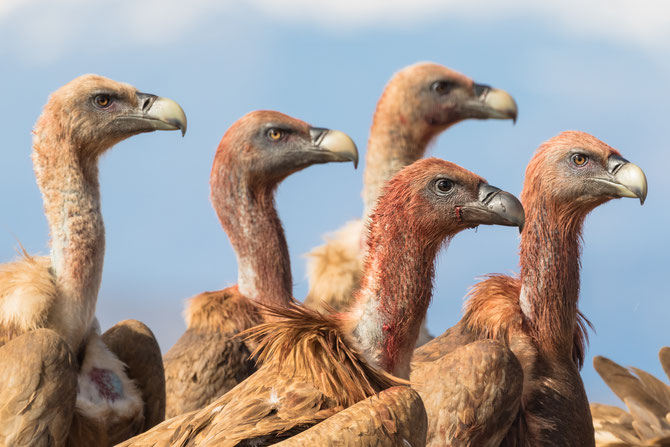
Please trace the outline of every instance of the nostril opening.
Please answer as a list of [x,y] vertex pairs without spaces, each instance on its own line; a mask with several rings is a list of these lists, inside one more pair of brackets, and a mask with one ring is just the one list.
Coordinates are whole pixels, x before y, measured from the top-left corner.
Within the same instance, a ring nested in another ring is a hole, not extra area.
[[485,197],[483,201],[483,203],[488,204],[493,198],[497,193],[497,191],[491,191],[493,192],[489,192]]
[[151,98],[146,98],[142,106],[142,110],[146,112],[150,108],[151,104]]

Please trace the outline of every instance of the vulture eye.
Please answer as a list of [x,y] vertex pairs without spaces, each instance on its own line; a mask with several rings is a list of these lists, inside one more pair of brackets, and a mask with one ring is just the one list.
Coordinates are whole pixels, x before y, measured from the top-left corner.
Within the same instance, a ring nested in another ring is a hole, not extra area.
[[284,136],[284,132],[282,130],[275,128],[270,128],[267,132],[267,136],[270,140],[274,141],[278,141],[279,140]]
[[587,164],[588,160],[588,156],[581,154],[573,154],[571,158],[573,163],[577,166],[581,167]]
[[431,90],[437,93],[442,94],[446,94],[450,92],[455,86],[455,83],[454,83],[450,81],[435,81],[431,86]]
[[448,193],[454,188],[454,184],[451,180],[445,179],[439,179],[436,183],[436,187],[439,193]]
[[109,95],[104,94],[100,94],[100,95],[95,96],[94,101],[96,106],[97,106],[101,108],[105,108],[109,106],[111,102],[111,99]]

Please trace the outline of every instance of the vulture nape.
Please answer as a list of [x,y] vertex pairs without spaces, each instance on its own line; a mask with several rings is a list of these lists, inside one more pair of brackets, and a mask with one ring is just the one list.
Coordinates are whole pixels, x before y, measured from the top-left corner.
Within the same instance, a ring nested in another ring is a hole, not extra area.
[[[124,446],[171,445],[227,446],[272,444],[295,435],[349,407],[392,386],[407,384],[410,358],[431,297],[435,258],[440,248],[460,231],[482,224],[523,225],[523,208],[515,197],[489,185],[480,177],[451,163],[436,159],[424,159],[404,168],[390,181],[371,217],[365,272],[354,304],[347,312],[326,316],[296,304],[286,307],[263,307],[275,319],[248,330],[246,335],[259,341],[255,353],[259,370],[232,390],[203,409],[173,418],[126,442]],[[392,408],[407,408],[392,419],[405,421],[418,427],[426,423],[423,414],[398,401],[403,395],[395,393],[379,397],[371,417],[381,413],[387,422],[390,416],[384,414]],[[338,432],[341,445],[357,445],[361,435],[358,427]],[[320,445],[338,434],[324,428],[319,442],[310,434],[304,434],[313,445]],[[351,416],[343,415],[325,427],[338,428]],[[374,420],[361,422],[360,431],[367,424],[375,424]],[[392,436],[387,430],[379,433],[380,438]]]
[[594,431],[585,390],[579,373],[585,354],[588,322],[578,310],[581,238],[585,218],[596,207],[614,198],[631,197],[644,201],[647,193],[646,179],[642,169],[622,158],[619,152],[592,136],[583,132],[569,131],[552,138],[540,146],[528,165],[521,197],[526,214],[526,223],[521,233],[520,256],[521,276],[492,275],[473,287],[465,306],[465,315],[458,324],[416,351],[413,360],[411,382],[416,383],[427,410],[429,422],[428,445],[479,446],[594,446]]
[[[596,445],[600,447],[611,446],[670,446],[670,386],[648,373],[635,367],[625,368],[605,357],[597,356],[593,359],[595,369],[610,388],[628,407],[629,413],[618,407],[600,404],[591,404],[591,410],[595,431]],[[659,352],[659,359],[665,373],[670,379],[670,347],[663,347]]]
[[16,262],[0,265],[0,369],[6,371],[0,375],[0,445],[111,445],[136,434],[164,419],[165,391],[161,377],[163,372],[158,345],[149,329],[138,322],[123,322],[101,336],[94,314],[102,273],[105,244],[98,178],[98,161],[101,155],[117,143],[136,134],[158,130],[186,130],[186,118],[182,109],[172,100],[138,92],[134,87],[95,75],[85,75],[71,81],[51,95],[33,130],[33,160],[37,182],[42,195],[51,236],[50,257],[35,257],[25,254]]
[[167,391],[167,418],[201,408],[227,392],[255,371],[255,363],[248,357],[255,346],[235,335],[265,321],[254,303],[280,307],[292,304],[292,278],[287,244],[274,202],[275,191],[280,182],[290,175],[312,165],[332,162],[359,161],[355,143],[343,132],[310,126],[304,122],[275,111],[254,111],[239,119],[224,135],[215,153],[210,180],[212,204],[236,252],[238,264],[238,284],[220,291],[202,293],[190,299],[186,311],[187,330],[164,357]]
[[[307,306],[321,312],[329,312],[333,308],[342,312],[353,300],[354,292],[359,288],[366,246],[366,223],[386,182],[403,167],[423,157],[430,143],[442,132],[452,125],[466,119],[517,119],[517,107],[513,98],[504,91],[480,84],[461,74],[435,63],[416,63],[397,72],[388,83],[377,105],[369,137],[364,175],[364,187],[362,193],[364,204],[364,212],[361,219],[350,221],[343,227],[327,237],[324,244],[313,249],[308,255],[308,266],[309,292],[305,300]],[[421,345],[432,338],[423,324],[417,345]]]

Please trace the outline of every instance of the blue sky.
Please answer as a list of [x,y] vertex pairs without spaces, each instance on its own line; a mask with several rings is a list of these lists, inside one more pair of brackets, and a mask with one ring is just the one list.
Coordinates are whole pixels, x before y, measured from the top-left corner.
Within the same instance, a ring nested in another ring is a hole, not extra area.
[[[166,351],[185,329],[181,314],[186,297],[232,285],[237,277],[235,256],[209,202],[208,178],[214,151],[225,130],[239,117],[253,109],[275,109],[318,125],[348,132],[364,152],[375,103],[393,72],[416,61],[431,60],[465,73],[478,81],[505,89],[516,98],[520,112],[516,127],[507,121],[468,121],[449,129],[435,143],[429,153],[457,163],[487,178],[490,183],[519,194],[525,167],[537,145],[567,128],[586,131],[609,143],[646,171],[650,187],[646,205],[625,198],[602,206],[588,218],[584,234],[581,308],[595,326],[583,375],[590,399],[607,403],[619,403],[592,369],[591,356],[601,354],[664,377],[657,359],[658,348],[669,343],[670,287],[665,276],[669,267],[668,152],[667,128],[670,93],[670,7],[662,1],[620,2],[553,2],[476,0],[472,2],[351,0],[324,3],[302,0],[236,2],[205,0],[186,2],[115,0],[87,1],[5,0],[0,5],[0,126],[4,140],[0,152],[0,262],[14,259],[18,239],[31,253],[48,253],[48,231],[30,160],[32,127],[49,93],[81,73],[97,73],[180,102],[190,121],[185,139],[173,131],[142,135],[119,144],[101,162],[101,185],[108,244],[97,315],[104,329],[125,318],[141,319],[152,328]],[[356,172],[349,163],[311,167],[289,178],[279,189],[277,203],[291,251],[296,298],[303,299],[307,289],[304,254],[321,241],[321,235],[360,215],[361,166]],[[427,324],[436,335],[459,320],[464,294],[478,275],[517,271],[518,236],[513,229],[485,227],[459,235],[439,258],[434,298]]]

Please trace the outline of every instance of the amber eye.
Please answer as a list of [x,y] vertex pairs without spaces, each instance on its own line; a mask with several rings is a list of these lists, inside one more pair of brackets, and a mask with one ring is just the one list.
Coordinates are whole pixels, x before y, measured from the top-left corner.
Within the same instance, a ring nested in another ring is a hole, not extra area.
[[587,163],[588,159],[588,157],[582,154],[574,154],[572,157],[572,162],[577,166],[583,166]]
[[111,102],[111,98],[107,95],[101,94],[96,96],[94,100],[96,105],[99,107],[103,108],[108,107]]
[[276,128],[271,128],[267,131],[267,135],[270,140],[277,141],[281,139],[285,133],[281,130]]
[[455,84],[449,81],[435,81],[431,86],[431,90],[437,93],[442,94],[446,94],[448,93],[454,88]]
[[441,179],[436,182],[436,187],[439,192],[443,193],[447,193],[451,191],[453,189],[454,185],[452,181],[447,179]]

